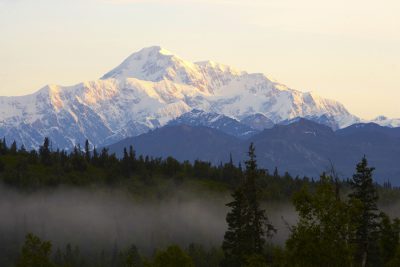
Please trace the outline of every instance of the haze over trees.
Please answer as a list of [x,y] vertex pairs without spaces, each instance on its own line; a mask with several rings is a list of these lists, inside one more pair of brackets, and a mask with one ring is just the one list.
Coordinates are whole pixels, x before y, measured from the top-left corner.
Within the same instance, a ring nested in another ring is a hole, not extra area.
[[[382,186],[373,183],[373,170],[364,156],[356,167],[353,177],[346,181],[340,181],[331,173],[323,173],[319,179],[292,177],[287,173],[281,176],[276,168],[271,175],[268,170],[258,169],[254,145],[250,146],[244,167],[234,165],[234,158],[228,163],[213,167],[210,163],[199,161],[181,163],[172,158],[161,159],[137,156],[132,146],[124,150],[122,159],[105,150],[90,149],[88,141],[83,148],[77,147],[72,151],[52,151],[50,139],[46,139],[38,152],[18,148],[16,142],[9,146],[4,141],[0,141],[0,180],[11,189],[31,194],[43,188],[50,190],[62,185],[84,188],[91,188],[94,184],[106,187],[123,187],[129,185],[132,196],[154,195],[157,201],[161,201],[172,191],[164,190],[171,186],[178,187],[186,183],[219,193],[232,193],[231,198],[227,202],[226,229],[221,245],[191,244],[184,246],[171,243],[158,247],[153,251],[144,251],[139,244],[123,246],[108,243],[108,249],[103,249],[94,244],[90,247],[73,244],[56,245],[40,233],[28,233],[23,245],[14,249],[12,244],[1,243],[6,249],[0,251],[0,266],[52,267],[111,266],[115,267],[130,266],[146,267],[171,266],[220,267],[281,266],[380,266],[384,267],[400,266],[400,221],[383,212],[379,204],[400,200],[400,193],[387,182]],[[276,201],[280,202],[291,201],[298,215],[297,223],[287,224],[288,236],[286,241],[280,244],[272,242],[271,237],[279,230],[272,224],[266,211],[267,206]]]

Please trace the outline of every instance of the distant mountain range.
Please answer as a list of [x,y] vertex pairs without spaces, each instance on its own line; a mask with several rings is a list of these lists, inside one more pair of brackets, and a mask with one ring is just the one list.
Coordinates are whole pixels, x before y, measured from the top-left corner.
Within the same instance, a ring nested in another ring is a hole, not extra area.
[[[0,136],[5,136],[10,143],[13,139],[27,148],[37,148],[47,136],[53,141],[53,147],[69,148],[88,139],[95,146],[110,144],[131,136],[136,136],[171,123],[186,122],[198,115],[203,119],[218,120],[207,122],[203,120],[197,124],[215,128],[242,138],[249,136],[265,128],[269,128],[276,124],[288,122],[298,117],[307,118],[328,125],[334,129],[339,129],[361,121],[359,118],[349,113],[345,107],[337,101],[325,99],[313,93],[296,91],[269,79],[263,74],[240,71],[228,66],[210,61],[192,63],[183,59],[160,47],[156,46],[143,49],[131,55],[121,64],[98,80],[66,87],[55,85],[49,85],[30,95],[13,97],[0,97]],[[398,122],[381,118],[378,123],[389,125]],[[198,114],[201,111],[209,114],[207,119],[205,114]]]
[[236,164],[246,159],[246,152],[250,142],[254,142],[258,161],[261,166],[273,171],[276,166],[281,173],[287,171],[291,174],[317,178],[324,171],[329,171],[332,163],[342,178],[350,177],[354,172],[356,165],[365,154],[372,165],[376,167],[375,179],[379,182],[390,180],[394,185],[400,185],[400,128],[383,127],[373,123],[363,124],[355,124],[349,127],[335,131],[328,127],[305,119],[300,119],[288,125],[278,125],[255,134],[246,140],[224,133],[222,129],[218,130],[207,127],[180,124],[176,125],[169,125],[149,132],[136,137],[128,138],[110,146],[110,151],[121,155],[123,148],[133,145],[138,154],[149,155],[155,157],[166,157],[171,156],[180,160],[201,160],[210,161],[215,164],[228,161],[231,153]]
[[333,162],[345,177],[351,174],[357,161],[366,153],[376,167],[380,179],[399,177],[399,131],[400,119],[390,119],[383,116],[378,117],[369,124],[352,114],[339,102],[323,98],[313,93],[297,91],[277,82],[272,81],[262,74],[240,71],[228,66],[210,61],[191,63],[160,47],[156,46],[143,49],[131,55],[118,66],[97,80],[66,87],[54,85],[49,85],[30,95],[10,97],[0,97],[0,137],[5,137],[10,144],[13,140],[29,149],[38,149],[46,136],[51,139],[53,148],[70,149],[75,145],[83,144],[87,138],[93,146],[110,146],[112,151],[120,152],[125,145],[133,144],[139,153],[165,157],[170,155],[182,160],[204,159],[217,163],[227,160],[231,152],[237,162],[244,159],[247,147],[251,141],[256,144],[260,165],[270,169],[276,167],[294,174],[316,176]]

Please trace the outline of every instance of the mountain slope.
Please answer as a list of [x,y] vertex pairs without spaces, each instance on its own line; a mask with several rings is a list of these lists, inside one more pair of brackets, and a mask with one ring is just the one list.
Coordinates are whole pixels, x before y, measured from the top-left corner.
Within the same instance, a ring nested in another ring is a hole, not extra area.
[[110,151],[120,156],[124,147],[128,148],[132,144],[137,154],[164,158],[171,156],[181,161],[188,160],[192,161],[197,159],[210,161],[212,162],[227,161],[229,158],[229,152],[225,155],[226,148],[232,147],[239,143],[239,139],[217,130],[206,127],[199,126],[179,125],[173,125],[160,128],[145,134],[123,140],[113,145],[109,146]]
[[393,127],[400,127],[400,118],[395,119],[391,119],[384,116],[378,116],[378,117],[372,120],[371,122],[378,124],[382,126]]
[[268,118],[262,114],[258,113],[251,115],[243,118],[240,122],[248,126],[253,129],[261,131],[262,130],[272,128],[274,125],[273,121]]
[[376,125],[364,124],[360,124],[333,132],[330,128],[303,119],[291,124],[284,126],[277,126],[270,130],[267,130],[253,137],[249,141],[254,143],[259,153],[258,157],[260,164],[269,168],[276,166],[283,171],[289,171],[290,173],[302,175],[310,175],[316,177],[323,171],[329,171],[332,163],[339,174],[343,177],[350,177],[355,170],[355,166],[365,154],[373,167],[376,167],[375,176],[376,180],[382,182],[386,179],[390,180],[395,184],[400,185],[400,166],[398,163],[400,152],[400,128],[389,128]]
[[0,135],[5,136],[9,142],[15,139],[28,148],[37,148],[45,136],[52,138],[54,147],[68,148],[87,139],[94,145],[109,144],[130,136],[135,136],[164,125],[170,121],[194,109],[202,110],[209,113],[215,113],[229,117],[238,121],[255,114],[260,114],[275,123],[298,117],[323,116],[331,118],[340,127],[344,127],[360,120],[348,112],[343,105],[335,101],[322,98],[312,93],[303,93],[272,81],[262,74],[252,74],[210,61],[191,63],[160,47],[149,47],[132,54],[120,65],[96,81],[86,82],[67,87],[53,85],[47,86],[35,93],[27,96],[13,97],[0,97]]
[[215,113],[204,112],[204,111],[194,109],[194,110],[184,114],[177,118],[169,122],[168,125],[179,125],[202,126],[211,128],[219,130],[225,133],[236,137],[245,139],[257,133],[258,131],[236,120],[226,116]]
[[400,152],[400,128],[383,127],[375,124],[360,124],[336,131],[326,126],[305,119],[301,119],[288,125],[277,125],[271,129],[267,129],[247,140],[243,140],[228,136],[218,130],[209,128],[183,125],[173,126],[167,126],[137,137],[126,139],[110,147],[112,152],[122,153],[124,147],[131,145],[141,154],[147,154],[158,157],[174,156],[180,160],[189,160],[200,159],[210,161],[215,164],[228,161],[231,153],[235,162],[246,160],[246,152],[250,143],[253,142],[256,148],[257,159],[260,166],[272,170],[276,167],[282,173],[286,171],[292,174],[317,178],[322,172],[331,170],[331,163],[342,178],[348,178],[354,173],[356,165],[365,154],[373,167],[377,167],[374,176],[377,182],[381,182],[389,180],[395,185],[400,185],[400,167],[398,163]]

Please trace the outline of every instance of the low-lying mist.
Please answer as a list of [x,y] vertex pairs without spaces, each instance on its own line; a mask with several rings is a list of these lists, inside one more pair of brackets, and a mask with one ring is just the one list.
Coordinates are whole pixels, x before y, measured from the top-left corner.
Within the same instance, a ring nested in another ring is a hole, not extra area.
[[[116,246],[123,248],[134,244],[144,253],[150,253],[157,249],[173,244],[178,244],[185,247],[191,243],[198,243],[207,247],[220,246],[227,227],[225,219],[228,209],[225,204],[230,201],[230,196],[226,193],[195,192],[190,188],[172,189],[168,196],[160,199],[138,199],[125,189],[93,188],[80,188],[62,187],[37,191],[29,193],[18,191],[10,187],[0,186],[0,245],[19,247],[23,244],[26,233],[32,232],[43,239],[52,241],[54,247],[64,247],[67,243],[78,245],[81,249],[92,251],[109,250]],[[263,205],[271,222],[278,231],[271,240],[274,244],[283,244],[289,235],[288,225],[294,225],[298,217],[293,206],[289,203],[268,202]],[[396,217],[400,216],[399,202],[380,207],[391,216]]]
[[[227,194],[214,195],[204,194],[192,194],[181,190],[162,200],[136,200],[125,190],[98,188],[81,189],[60,187],[56,189],[37,191],[33,193],[24,193],[1,185],[0,190],[0,241],[17,246],[22,245],[26,233],[31,232],[46,240],[52,240],[54,247],[63,247],[68,243],[92,250],[110,249],[114,246],[125,247],[134,244],[142,250],[150,252],[156,249],[172,244],[186,246],[191,243],[198,243],[208,247],[221,245],[226,226],[225,217],[228,210],[225,205],[230,199]],[[288,204],[275,204],[265,203],[270,220],[278,230],[272,242],[283,243],[288,233],[285,221],[292,223],[296,221],[296,215],[292,207]]]

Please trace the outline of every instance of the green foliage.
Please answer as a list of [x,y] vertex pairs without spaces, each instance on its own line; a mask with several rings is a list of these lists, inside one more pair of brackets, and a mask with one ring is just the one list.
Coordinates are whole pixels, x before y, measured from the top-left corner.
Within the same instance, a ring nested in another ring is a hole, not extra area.
[[[170,181],[177,187],[188,183],[200,188],[206,188],[212,191],[225,192],[238,186],[243,180],[245,174],[240,167],[235,166],[232,159],[228,163],[214,166],[209,163],[197,160],[193,163],[186,161],[181,163],[170,157],[165,159],[145,157],[141,156],[137,157],[133,148],[124,149],[123,156],[120,160],[113,154],[109,154],[107,149],[103,148],[99,153],[95,147],[91,151],[89,142],[85,142],[83,151],[78,144],[70,153],[62,150],[52,150],[50,141],[47,137],[38,152],[34,150],[28,152],[22,147],[13,154],[4,142],[0,140],[0,181],[10,186],[29,191],[45,187],[52,187],[60,185],[85,186],[96,184],[111,186],[128,187],[136,196],[153,194],[158,195],[163,193],[153,192]],[[267,170],[257,170],[257,178],[258,198],[265,200],[273,200],[288,201],[293,193],[297,191],[304,184],[314,185],[307,179],[293,178],[287,174],[281,178],[278,174],[271,176]]]
[[225,256],[221,266],[243,266],[246,262],[248,257],[254,255],[261,255],[265,242],[265,238],[271,235],[274,230],[273,226],[269,222],[264,210],[260,209],[260,193],[256,184],[260,173],[257,167],[254,145],[251,144],[249,150],[249,160],[245,162],[246,164],[245,178],[242,184],[232,195],[233,201],[226,205],[231,209],[226,218],[228,229],[224,236],[224,240],[222,246]]
[[[388,182],[382,187],[373,183],[372,174],[374,169],[369,167],[365,157],[357,166],[357,170],[351,181],[341,182],[323,174],[318,182],[305,178],[294,178],[287,173],[280,177],[277,168],[271,176],[268,171],[258,169],[253,144],[249,149],[249,159],[245,163],[245,170],[234,165],[232,158],[229,163],[213,166],[209,162],[195,161],[193,164],[187,161],[182,163],[170,157],[165,159],[136,156],[133,147],[125,149],[121,160],[104,148],[99,152],[94,148],[90,151],[90,143],[86,142],[83,150],[78,146],[70,153],[58,150],[52,152],[50,140],[46,138],[38,152],[19,149],[14,141],[9,148],[3,139],[0,143],[0,181],[17,189],[29,190],[66,184],[76,186],[105,185],[111,187],[124,187],[135,197],[143,196],[159,200],[177,190],[185,191],[186,187],[200,189],[199,193],[215,194],[225,193],[234,188],[231,202],[226,205],[230,210],[226,217],[228,228],[221,248],[205,249],[202,245],[192,244],[184,251],[177,246],[172,246],[163,251],[159,251],[146,262],[135,246],[120,250],[116,247],[89,255],[80,252],[80,248],[67,245],[51,254],[51,243],[40,239],[33,235],[27,235],[24,245],[16,261],[18,266],[91,267],[109,266],[116,267],[167,267],[171,266],[222,267],[309,266],[352,266],[357,267],[362,266],[387,267],[400,266],[400,220],[392,219],[377,209],[378,193],[389,203],[400,198],[400,190],[392,187]],[[290,235],[284,247],[267,244],[266,240],[274,231],[264,210],[260,208],[260,200],[286,201],[291,198],[300,218],[295,226],[290,226]],[[7,260],[0,259],[0,264],[14,262],[16,253],[10,253]]]
[[132,245],[127,254],[125,262],[124,267],[143,267],[144,264],[143,263],[142,257],[140,255],[136,246]]
[[385,267],[396,267],[400,266],[400,247],[398,244],[396,248],[396,252],[395,254],[385,265]]
[[43,241],[38,237],[32,234],[28,234],[26,237],[25,242],[22,248],[20,257],[17,262],[16,267],[54,267],[55,265],[51,262],[50,258],[52,245],[49,241]]
[[169,247],[166,250],[157,252],[154,260],[151,266],[156,267],[194,267],[194,265],[192,259],[178,246],[174,245]]
[[323,175],[313,194],[305,188],[296,194],[293,201],[299,216],[299,221],[291,230],[291,234],[286,243],[287,262],[289,266],[375,266],[395,266],[398,262],[398,255],[400,224],[398,219],[391,220],[387,215],[377,209],[378,196],[377,191],[372,179],[373,168],[368,167],[368,163],[365,156],[357,166],[356,172],[350,182],[351,190],[346,200],[341,200],[338,184],[331,178]]
[[259,254],[255,254],[250,256],[246,258],[246,263],[245,267],[268,267],[267,263],[264,256]]
[[257,166],[254,144],[251,143],[248,154],[249,158],[245,163],[246,167],[245,176],[245,180],[243,184],[243,192],[245,199],[245,204],[247,205],[245,213],[245,226],[246,238],[248,242],[247,246],[246,246],[250,253],[255,254],[261,254],[266,241],[265,238],[271,236],[275,229],[269,222],[264,210],[260,209],[260,191],[257,182],[260,176],[260,172]]
[[51,160],[50,141],[49,138],[45,137],[43,145],[39,148],[39,156],[42,163],[42,164],[47,165],[51,165],[52,161]]
[[83,267],[84,265],[84,261],[80,254],[80,250],[78,246],[76,246],[73,248],[71,244],[67,244],[63,253],[61,253],[61,260],[59,260],[58,265],[64,267]]
[[350,266],[352,262],[352,247],[349,243],[350,215],[347,203],[341,201],[336,191],[335,185],[330,177],[322,175],[319,184],[317,185],[315,193],[311,193],[305,188],[296,194],[293,199],[294,205],[299,215],[299,223],[291,229],[291,234],[286,243],[288,253],[287,258],[290,266]]
[[17,145],[15,140],[10,147],[9,152],[10,153],[14,155],[17,153]]
[[352,218],[352,222],[356,230],[353,242],[356,250],[355,257],[355,266],[377,266],[379,263],[379,250],[378,243],[379,221],[378,223],[379,214],[377,206],[378,196],[377,191],[373,183],[372,175],[374,168],[368,167],[367,159],[364,157],[358,165],[357,163],[356,171],[350,183],[352,191],[349,195],[350,203],[353,207],[356,207],[351,217]]
[[190,244],[187,251],[188,255],[190,256],[193,261],[193,262],[196,267],[210,267],[210,263],[208,261],[209,256],[208,258],[207,252],[202,245],[192,244]]
[[233,266],[231,267],[240,266],[245,260],[246,254],[245,243],[246,238],[245,225],[245,203],[244,195],[242,190],[236,190],[232,195],[234,200],[226,205],[232,210],[227,214],[226,219],[228,226],[228,230],[225,232],[224,239],[222,246],[225,255],[222,266]]
[[0,173],[4,171],[5,170],[5,166],[4,162],[0,159]]
[[382,261],[385,266],[389,266],[395,262],[396,260],[399,247],[399,243],[400,239],[399,237],[400,231],[400,220],[396,218],[392,221],[386,214],[382,213],[380,215],[381,219],[379,233],[379,240],[380,254],[382,258]]

